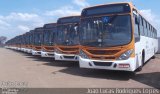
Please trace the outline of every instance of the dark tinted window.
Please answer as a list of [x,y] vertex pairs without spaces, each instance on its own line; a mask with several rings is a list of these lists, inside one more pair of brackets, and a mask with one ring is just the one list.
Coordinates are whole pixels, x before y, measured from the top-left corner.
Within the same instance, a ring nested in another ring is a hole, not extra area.
[[143,35],[144,35],[143,26],[143,20],[141,16],[140,18],[140,25],[139,23],[140,29],[140,34]]
[[134,32],[135,42],[139,41],[140,36],[139,29],[139,25],[141,24],[137,24],[136,21],[136,16],[134,14]]
[[80,21],[80,16],[76,16],[78,17],[72,17],[60,18],[57,22],[57,24],[72,23],[79,23]]
[[106,47],[122,45],[128,44],[131,40],[132,38],[131,34],[132,36],[131,20],[130,15],[116,15],[112,16],[108,16],[96,17],[92,17],[86,18],[81,20],[80,35],[80,41],[81,45],[91,46],[100,47]]
[[145,20],[143,20],[144,24],[144,35],[147,36],[147,24]]
[[129,13],[130,11],[130,6],[127,4],[116,4],[112,5],[104,5],[96,7],[88,8],[89,9],[84,9],[82,12],[82,16],[86,16],[99,15],[107,14],[118,13]]

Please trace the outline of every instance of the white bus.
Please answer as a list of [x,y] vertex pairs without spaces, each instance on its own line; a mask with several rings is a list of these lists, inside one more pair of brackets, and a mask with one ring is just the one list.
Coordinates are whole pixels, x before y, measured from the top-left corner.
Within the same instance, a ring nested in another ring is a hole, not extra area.
[[41,57],[49,57],[54,58],[54,54],[55,44],[56,28],[56,23],[49,23],[51,24],[46,24],[43,26],[44,30],[43,35],[43,41],[41,45]]
[[32,51],[32,55],[39,56],[41,56],[41,48],[42,40],[43,36],[42,38],[44,30],[43,27],[38,27],[40,28],[35,28],[34,32],[32,33],[33,35],[33,40]]
[[83,9],[82,14],[81,12],[80,35],[80,55],[79,60],[81,69],[82,68],[103,69],[111,70],[115,70],[130,71],[141,70],[145,62],[155,55],[155,54],[158,50],[157,30],[150,24],[131,3],[125,2],[127,3],[115,3],[96,6],[90,7]]
[[58,19],[57,22],[57,32],[56,39],[55,44],[56,42],[55,49],[55,60],[66,61],[78,61],[79,47],[79,36],[78,27],[80,20],[80,16],[66,16],[68,17],[63,17]]

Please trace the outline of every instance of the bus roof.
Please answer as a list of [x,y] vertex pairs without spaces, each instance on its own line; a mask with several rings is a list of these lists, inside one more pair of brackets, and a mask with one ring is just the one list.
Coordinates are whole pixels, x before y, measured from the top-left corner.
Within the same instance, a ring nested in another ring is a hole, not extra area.
[[43,27],[38,27],[37,29],[36,27],[34,31],[39,32],[43,31],[44,30]]
[[99,5],[90,7],[83,9],[83,11],[81,13],[81,17],[95,16],[100,15],[112,14],[119,13],[130,13],[131,11],[131,7],[130,6],[131,4],[127,2],[122,2],[124,3],[114,3]]
[[42,27],[45,29],[56,27],[57,23],[49,23],[47,24],[46,24]]
[[133,3],[129,2],[115,2],[111,3],[101,4],[98,5],[87,7],[82,10],[93,8],[104,6],[109,5],[122,4],[127,4],[131,5]]
[[[112,2],[114,3],[102,4],[93,6],[85,8],[84,8],[82,12],[85,10],[86,10],[90,9],[104,6],[109,5],[115,5],[118,4],[116,5],[121,4],[127,4],[132,8],[134,8],[137,12],[139,14],[148,22],[149,22],[146,18],[146,17],[142,15],[142,13],[131,3],[133,2]],[[152,25],[152,26],[154,29],[156,28]],[[132,9],[131,8],[131,10],[132,10]],[[150,23],[150,25],[151,25],[151,24]]]
[[75,23],[80,22],[80,15],[78,16],[70,16],[62,17],[57,20],[57,24],[69,23],[73,23],[77,22]]

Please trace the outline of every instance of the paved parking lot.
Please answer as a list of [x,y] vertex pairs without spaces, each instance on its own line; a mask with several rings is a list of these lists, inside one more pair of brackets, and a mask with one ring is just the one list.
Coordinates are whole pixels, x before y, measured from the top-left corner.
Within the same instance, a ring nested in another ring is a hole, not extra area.
[[32,88],[32,87],[39,88],[97,88],[95,87],[102,88],[115,88],[113,87],[120,88],[151,88],[160,88],[160,55],[158,54],[157,54],[155,59],[151,59],[144,67],[142,71],[135,74],[128,72],[112,71],[104,70],[82,69],[79,68],[78,62],[66,62],[54,61],[54,59],[35,57],[28,54],[7,49],[1,48],[0,49],[0,84],[2,88],[7,82],[12,84],[21,83],[22,85],[17,84],[16,86],[19,87],[24,86]]

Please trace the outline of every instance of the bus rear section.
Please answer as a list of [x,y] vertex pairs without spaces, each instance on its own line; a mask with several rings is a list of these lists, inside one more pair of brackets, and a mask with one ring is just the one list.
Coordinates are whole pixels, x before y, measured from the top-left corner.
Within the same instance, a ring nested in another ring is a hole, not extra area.
[[56,38],[55,55],[55,60],[68,61],[78,61],[79,57],[78,55],[79,51],[79,32],[78,27],[79,29],[80,16],[71,16],[67,17],[59,18],[57,22],[57,31]]
[[54,53],[55,43],[56,29],[56,23],[49,23],[51,24],[46,24],[43,26],[44,30],[43,35],[43,41],[41,47],[42,45],[41,53],[41,57],[49,57],[54,58]]
[[33,33],[33,40],[32,51],[32,55],[36,55],[41,56],[41,46],[42,40],[43,30],[44,32],[43,27],[38,27],[40,28],[36,28]]
[[[97,6],[86,8],[82,11],[81,15],[80,36],[80,43],[79,62],[81,68],[102,69],[111,70],[132,71],[132,72],[136,70],[137,69],[141,69],[144,63],[148,60],[154,55],[157,50],[156,31],[150,24],[149,26],[151,31],[145,31],[143,26],[141,31],[140,26],[141,28],[140,21],[140,17],[142,17],[139,13],[131,3],[112,3],[114,4],[109,4]],[[143,32],[152,32],[151,36],[145,36],[141,34]],[[148,42],[150,41],[151,43]]]

